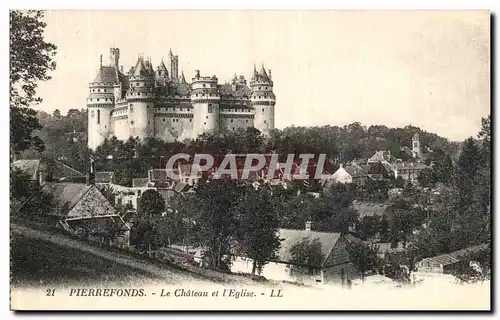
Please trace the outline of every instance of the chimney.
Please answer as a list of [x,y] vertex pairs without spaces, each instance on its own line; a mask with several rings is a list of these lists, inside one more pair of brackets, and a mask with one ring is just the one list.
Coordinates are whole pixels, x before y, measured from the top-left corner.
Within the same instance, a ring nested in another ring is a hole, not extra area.
[[306,221],[305,226],[305,230],[307,231],[311,231],[312,221],[308,220],[310,221]]

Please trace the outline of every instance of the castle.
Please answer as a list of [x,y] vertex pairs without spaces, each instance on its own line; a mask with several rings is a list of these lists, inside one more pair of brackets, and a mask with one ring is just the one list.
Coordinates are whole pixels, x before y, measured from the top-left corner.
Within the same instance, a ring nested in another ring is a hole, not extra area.
[[244,76],[234,76],[231,83],[219,84],[216,76],[201,76],[198,69],[189,84],[186,80],[183,72],[179,75],[178,56],[169,52],[170,71],[165,65],[162,59],[155,72],[150,59],[139,57],[136,64],[127,73],[123,73],[123,66],[119,66],[120,52],[118,48],[110,48],[110,61],[108,66],[101,64],[94,81],[89,84],[89,95],[87,99],[88,117],[88,147],[95,150],[105,139],[114,136],[123,141],[135,136],[143,140],[149,137],[170,141],[181,141],[187,139],[195,139],[204,132],[228,132],[253,126],[267,136],[274,127],[274,116],[275,98],[271,70],[266,71],[263,65],[258,73],[255,64],[249,87]]

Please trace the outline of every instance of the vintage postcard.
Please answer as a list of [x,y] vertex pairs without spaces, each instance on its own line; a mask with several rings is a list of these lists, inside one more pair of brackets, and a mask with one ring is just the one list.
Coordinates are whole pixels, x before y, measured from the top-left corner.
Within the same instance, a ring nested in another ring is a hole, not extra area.
[[12,310],[250,310],[491,310],[491,228],[490,11],[44,11],[10,10],[10,273]]

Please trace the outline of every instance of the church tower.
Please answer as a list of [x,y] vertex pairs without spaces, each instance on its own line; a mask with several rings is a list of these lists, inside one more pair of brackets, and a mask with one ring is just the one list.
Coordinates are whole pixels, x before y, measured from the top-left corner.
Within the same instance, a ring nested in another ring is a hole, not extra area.
[[276,100],[273,90],[273,83],[270,69],[268,74],[262,64],[260,71],[258,73],[254,64],[253,75],[251,79],[250,86],[252,92],[251,97],[251,104],[254,108],[255,111],[254,116],[254,127],[260,131],[264,135],[268,137],[270,130],[274,129],[274,108]]
[[412,138],[412,154],[414,158],[417,158],[421,157],[421,149],[419,135],[416,133]]

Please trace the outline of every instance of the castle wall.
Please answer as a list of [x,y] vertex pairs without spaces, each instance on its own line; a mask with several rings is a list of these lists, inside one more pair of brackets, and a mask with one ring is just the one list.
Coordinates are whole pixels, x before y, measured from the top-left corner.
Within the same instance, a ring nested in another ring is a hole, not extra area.
[[193,114],[189,112],[181,113],[168,113],[156,113],[154,121],[155,121],[155,138],[162,139],[168,142],[180,141],[184,140],[188,138],[192,138],[193,124]]
[[219,128],[223,131],[231,132],[232,131],[236,131],[241,129],[245,129],[254,126],[253,114],[249,113],[247,114],[226,112],[222,113],[221,111],[219,118]]

